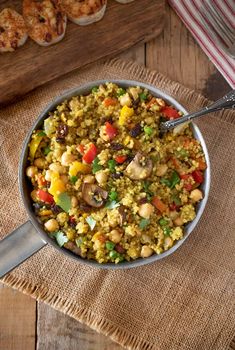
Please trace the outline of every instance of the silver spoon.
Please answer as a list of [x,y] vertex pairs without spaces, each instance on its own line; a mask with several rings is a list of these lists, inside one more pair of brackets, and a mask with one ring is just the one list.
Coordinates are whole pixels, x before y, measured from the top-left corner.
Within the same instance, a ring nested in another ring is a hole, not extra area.
[[200,117],[209,113],[222,110],[223,109],[235,109],[235,90],[231,90],[231,91],[221,98],[210,105],[199,110],[199,111],[192,113],[186,115],[180,118],[160,123],[160,130],[161,132],[165,132],[170,130],[183,123],[188,122],[197,117]]

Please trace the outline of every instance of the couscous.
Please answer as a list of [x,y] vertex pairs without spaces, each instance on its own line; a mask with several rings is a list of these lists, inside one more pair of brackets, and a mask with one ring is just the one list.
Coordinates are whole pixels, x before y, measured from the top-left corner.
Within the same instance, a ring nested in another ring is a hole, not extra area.
[[60,104],[45,119],[42,128],[34,131],[29,144],[29,163],[25,173],[33,186],[31,196],[36,216],[46,232],[57,241],[60,247],[64,247],[84,258],[95,260],[99,263],[130,261],[139,258],[146,258],[154,254],[160,254],[169,249],[184,236],[184,225],[195,219],[197,203],[204,197],[200,186],[204,179],[203,171],[207,168],[201,144],[193,136],[191,129],[187,126],[177,133],[171,132],[161,135],[159,131],[160,121],[167,119],[177,118],[183,114],[159,98],[152,96],[148,90],[137,86],[125,89],[112,83],[107,83],[93,88],[89,94],[76,96]]

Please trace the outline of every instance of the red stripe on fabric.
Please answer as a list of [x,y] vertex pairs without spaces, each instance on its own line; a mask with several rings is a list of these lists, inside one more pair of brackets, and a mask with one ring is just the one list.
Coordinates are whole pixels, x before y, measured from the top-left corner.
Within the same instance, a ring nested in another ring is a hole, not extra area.
[[[234,10],[233,12],[234,9],[230,6],[232,5],[226,0],[224,0],[224,2],[233,14]],[[235,13],[234,12],[234,14],[235,14]]]
[[230,18],[224,9],[221,5],[221,2],[216,0],[214,0],[215,3],[218,8],[222,13],[223,15],[233,28],[234,25]]
[[[213,40],[212,40],[202,24],[198,21],[196,17],[194,17],[192,13],[190,8],[185,4],[184,0],[182,0],[182,4],[184,3],[185,6],[184,7],[186,6],[188,10],[187,10],[190,14],[191,17],[195,19],[194,20],[197,24],[198,26],[207,38],[208,40],[215,49],[217,51],[218,51],[223,58],[233,71],[234,69],[234,68],[232,64],[227,60],[227,58],[222,50],[214,44]],[[191,0],[191,4],[194,6],[195,10],[196,10],[200,13],[201,17],[202,15],[200,11],[200,9],[198,6],[195,2],[195,0]],[[215,56],[211,53],[212,56],[217,60]]]
[[[204,48],[207,53],[212,56],[212,57],[223,72],[223,73],[230,81],[230,76],[228,74],[221,65],[214,54],[208,50],[198,34],[197,33],[190,25],[190,24],[186,18],[183,18],[183,19],[186,23],[191,29],[191,30],[194,34],[194,35]],[[189,12],[187,7],[185,5],[184,1],[181,1],[181,3],[183,6],[185,10],[189,15],[193,20],[194,18],[190,12]],[[216,46],[215,49],[217,49]]]

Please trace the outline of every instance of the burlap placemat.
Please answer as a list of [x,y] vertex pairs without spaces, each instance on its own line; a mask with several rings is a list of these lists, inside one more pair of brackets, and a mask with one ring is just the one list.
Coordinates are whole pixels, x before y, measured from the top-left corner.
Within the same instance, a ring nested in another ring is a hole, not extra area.
[[[77,263],[73,260],[64,256],[48,245],[5,277],[3,282],[46,303],[109,336],[114,340],[131,349],[178,350],[188,349],[209,350],[225,350],[234,336],[235,324],[235,281],[234,277],[235,263],[234,249],[235,245],[235,183],[234,179],[235,165],[235,113],[226,112],[208,116],[198,121],[208,146],[212,167],[212,181],[209,201],[200,223],[182,247],[175,253],[166,259],[147,266],[123,271],[102,271]],[[135,64],[117,60],[113,60],[73,73],[30,94],[23,100],[0,111],[1,128],[0,132],[1,152],[0,182],[1,216],[1,238],[26,220],[26,215],[20,199],[17,182],[17,167],[22,142],[28,128],[39,113],[52,98],[65,90],[95,79],[125,78],[139,80],[157,86],[173,96],[189,110],[195,110],[208,102],[204,98],[155,72],[150,71]]]

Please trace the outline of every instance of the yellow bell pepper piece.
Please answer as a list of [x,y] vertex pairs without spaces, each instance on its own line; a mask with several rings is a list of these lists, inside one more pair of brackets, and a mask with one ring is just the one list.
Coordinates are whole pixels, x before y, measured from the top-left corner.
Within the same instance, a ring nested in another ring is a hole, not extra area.
[[31,160],[33,160],[36,152],[43,138],[44,137],[36,134],[35,133],[32,137],[31,141],[29,145],[29,153]]
[[79,172],[83,174],[87,174],[91,172],[91,168],[88,164],[84,164],[84,163],[77,161],[73,161],[69,168],[69,175],[72,176],[76,176],[78,173]]
[[49,189],[49,193],[53,195],[55,202],[58,200],[58,195],[66,191],[66,187],[65,183],[61,180],[58,172],[53,172],[51,175],[51,184]]
[[126,106],[123,106],[120,112],[119,123],[120,125],[124,125],[128,120],[128,119],[134,115],[134,109],[129,107],[125,105]]

